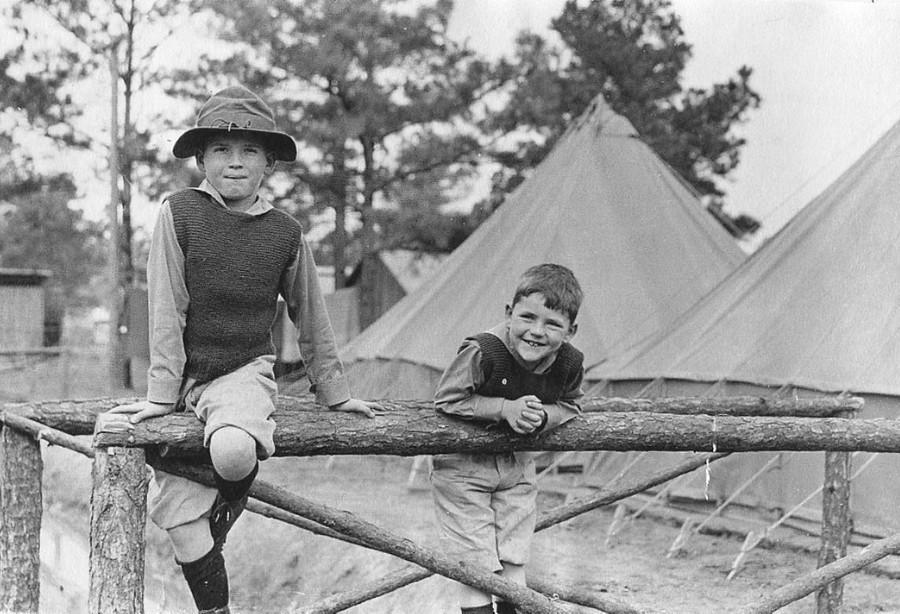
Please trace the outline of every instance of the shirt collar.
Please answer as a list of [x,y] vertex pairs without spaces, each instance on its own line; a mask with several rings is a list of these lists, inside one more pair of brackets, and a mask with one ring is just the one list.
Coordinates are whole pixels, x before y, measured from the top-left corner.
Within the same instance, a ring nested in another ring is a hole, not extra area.
[[[257,195],[256,201],[249,207],[245,213],[251,215],[260,215],[274,208],[268,201]],[[227,206],[219,193],[208,180],[204,179],[200,185],[195,189],[203,192],[211,196],[217,203],[226,208]]]
[[518,355],[513,351],[509,336],[509,331],[506,322],[502,322],[489,329],[487,332],[499,338],[517,363],[527,370],[537,374],[543,374],[550,368],[555,361],[557,353],[552,354],[544,359],[534,368],[525,365]]

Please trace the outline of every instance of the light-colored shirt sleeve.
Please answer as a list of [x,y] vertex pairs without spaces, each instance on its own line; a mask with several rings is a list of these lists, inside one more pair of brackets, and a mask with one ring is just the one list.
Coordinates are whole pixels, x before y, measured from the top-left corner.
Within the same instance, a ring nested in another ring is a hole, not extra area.
[[566,391],[565,389],[556,404],[543,404],[548,417],[547,421],[542,430],[549,431],[567,422],[581,413],[580,400],[584,397],[584,392],[582,387],[583,377],[583,369],[577,379]]
[[159,403],[176,403],[179,394],[186,358],[183,339],[189,300],[184,271],[184,256],[176,237],[171,210],[168,201],[163,201],[151,239],[147,268],[149,307],[149,330],[150,364],[148,371],[147,400]]
[[476,342],[467,340],[443,374],[436,391],[434,401],[440,411],[468,419],[477,419],[498,422],[502,420],[502,410],[505,399],[501,397],[488,397],[474,393],[484,382],[482,366],[482,351]]
[[299,348],[307,370],[307,375],[318,402],[330,406],[337,405],[349,399],[350,395],[342,364],[338,356],[335,338],[319,283],[318,275],[312,253],[305,239],[301,238],[301,244],[294,261],[285,274],[281,283],[281,294],[285,301],[289,316],[296,326]]

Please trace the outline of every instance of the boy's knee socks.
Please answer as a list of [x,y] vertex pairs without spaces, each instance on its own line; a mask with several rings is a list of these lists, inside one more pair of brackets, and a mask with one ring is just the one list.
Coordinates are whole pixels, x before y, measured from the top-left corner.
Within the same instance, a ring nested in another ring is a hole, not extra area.
[[214,470],[214,477],[218,492],[210,513],[210,533],[214,541],[215,547],[220,548],[224,545],[228,533],[246,506],[249,491],[257,474],[259,463],[257,462],[249,474],[240,480],[226,480]]
[[505,601],[497,601],[496,606],[496,614],[517,614],[517,610],[513,604]]
[[468,607],[461,607],[461,614],[494,614],[494,609],[492,604],[487,604],[482,606]]
[[196,561],[181,564],[182,572],[189,587],[198,610],[203,611],[214,611],[226,612],[229,601],[229,588],[224,559],[221,548],[214,547],[211,551]]
[[247,494],[258,472],[259,463],[257,462],[251,471],[246,477],[234,481],[224,479],[214,468],[213,472],[216,485],[219,492],[226,501],[231,502],[240,500]]

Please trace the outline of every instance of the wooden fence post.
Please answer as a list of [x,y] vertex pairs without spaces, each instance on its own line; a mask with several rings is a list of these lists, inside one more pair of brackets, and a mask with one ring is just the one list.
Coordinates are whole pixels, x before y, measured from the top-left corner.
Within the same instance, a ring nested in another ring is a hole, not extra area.
[[[828,451],[825,455],[825,481],[823,491],[822,537],[817,566],[820,568],[846,555],[850,534],[850,482],[851,456],[849,452]],[[817,604],[817,614],[838,614],[842,609],[843,578],[838,578],[818,591],[816,596]]]
[[141,448],[110,448],[96,448],[92,473],[93,485],[91,501],[90,552],[90,585],[89,614],[144,614],[144,571],[146,504],[149,476],[145,461],[145,451]]
[[42,509],[41,481],[43,467],[39,442],[31,436],[4,425],[0,425],[0,611],[24,614],[38,613],[39,607],[40,561],[40,536]]

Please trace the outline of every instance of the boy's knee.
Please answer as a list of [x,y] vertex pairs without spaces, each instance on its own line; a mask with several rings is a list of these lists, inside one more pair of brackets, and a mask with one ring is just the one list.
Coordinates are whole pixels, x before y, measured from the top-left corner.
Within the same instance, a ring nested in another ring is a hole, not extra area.
[[226,480],[236,481],[248,476],[257,464],[256,441],[251,435],[239,428],[230,426],[225,426],[215,431],[210,438],[209,446],[212,463],[217,473]]

